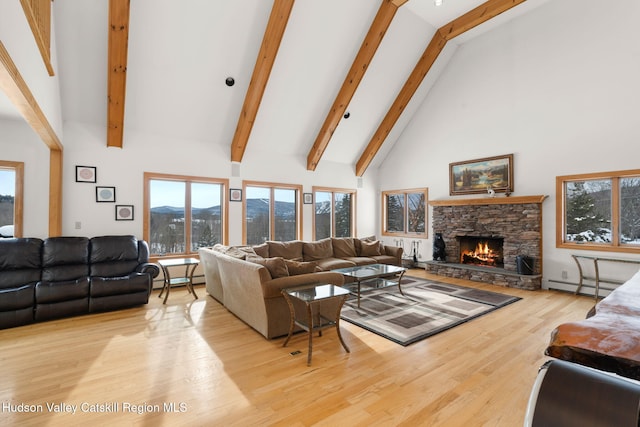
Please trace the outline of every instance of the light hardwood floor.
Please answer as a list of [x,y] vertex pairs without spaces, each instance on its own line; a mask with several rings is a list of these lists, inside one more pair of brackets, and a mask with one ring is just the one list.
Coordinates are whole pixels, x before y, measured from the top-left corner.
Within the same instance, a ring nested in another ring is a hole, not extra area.
[[[344,338],[352,352],[346,354],[333,330],[314,340],[312,367],[306,365],[306,338],[298,333],[286,349],[282,347],[283,339],[265,340],[209,296],[202,285],[195,288],[201,298],[195,301],[184,289],[173,289],[165,307],[154,290],[148,306],[104,314],[83,316],[0,331],[0,425],[70,426],[75,425],[195,425],[379,426],[521,426],[529,394],[539,366],[548,359],[543,353],[553,328],[561,322],[582,319],[593,304],[593,298],[552,291],[525,291],[433,276],[416,269],[408,274],[516,295],[523,300],[405,348],[346,322],[341,323]],[[46,405],[64,404],[77,405],[77,414],[57,413]],[[21,404],[31,406],[33,413],[15,412]]]

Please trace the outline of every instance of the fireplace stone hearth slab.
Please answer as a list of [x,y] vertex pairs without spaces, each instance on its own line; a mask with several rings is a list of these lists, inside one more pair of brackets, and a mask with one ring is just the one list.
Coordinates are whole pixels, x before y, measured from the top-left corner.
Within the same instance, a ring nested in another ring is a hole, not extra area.
[[457,263],[453,263],[438,261],[425,261],[425,268],[426,272],[447,277],[457,278],[486,283],[490,283],[499,286],[515,288],[527,290],[537,290],[541,289],[542,275],[526,275],[518,274],[517,272],[494,267],[487,267]]

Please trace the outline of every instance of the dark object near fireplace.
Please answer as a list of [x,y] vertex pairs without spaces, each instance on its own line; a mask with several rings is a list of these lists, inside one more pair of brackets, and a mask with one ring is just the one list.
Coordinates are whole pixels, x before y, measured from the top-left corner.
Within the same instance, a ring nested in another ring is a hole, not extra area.
[[533,266],[534,262],[533,258],[525,255],[516,255],[516,261],[517,273],[523,275],[532,275],[534,270]]
[[464,264],[498,267],[502,268],[504,265],[503,250],[504,238],[466,236],[459,237],[460,251],[460,262]]
[[442,233],[435,233],[433,245],[433,261],[446,261],[445,243],[442,237]]

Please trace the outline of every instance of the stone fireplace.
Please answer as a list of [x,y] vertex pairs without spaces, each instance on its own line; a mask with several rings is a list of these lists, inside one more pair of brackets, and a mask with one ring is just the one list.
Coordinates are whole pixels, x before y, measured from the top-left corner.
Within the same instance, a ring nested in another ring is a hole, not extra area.
[[[485,282],[502,286],[526,289],[540,289],[542,277],[542,203],[547,196],[524,196],[520,197],[501,197],[477,199],[455,199],[429,202],[433,209],[432,222],[433,233],[441,233],[446,246],[445,251],[445,261],[426,261],[426,271],[445,276]],[[523,256],[533,258],[532,274],[520,274],[517,270],[517,257]]]

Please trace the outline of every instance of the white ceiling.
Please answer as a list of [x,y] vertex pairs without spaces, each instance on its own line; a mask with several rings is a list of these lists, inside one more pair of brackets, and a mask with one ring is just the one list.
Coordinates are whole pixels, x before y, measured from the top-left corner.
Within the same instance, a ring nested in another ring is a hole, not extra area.
[[[127,79],[124,150],[127,145],[127,129],[174,138],[179,141],[196,140],[230,146],[273,2],[261,0],[137,0],[131,2]],[[370,0],[299,0],[295,2],[244,156],[258,156],[265,150],[305,158],[321,127],[381,3]],[[477,0],[447,0],[438,8],[431,0],[409,0],[398,12],[348,108],[352,117],[340,123],[322,160],[355,164],[424,50],[436,29],[484,2]],[[53,3],[58,63],[55,71],[60,79],[63,119],[81,122],[106,128],[107,44],[108,0],[57,0]],[[434,83],[458,45],[544,3],[549,0],[529,0],[449,43],[407,108],[372,165],[380,163]],[[17,114],[4,95],[0,93],[0,115],[13,116]],[[225,86],[225,78],[233,76],[237,83],[232,87]]]

